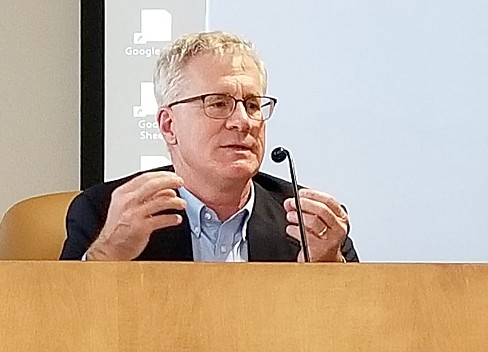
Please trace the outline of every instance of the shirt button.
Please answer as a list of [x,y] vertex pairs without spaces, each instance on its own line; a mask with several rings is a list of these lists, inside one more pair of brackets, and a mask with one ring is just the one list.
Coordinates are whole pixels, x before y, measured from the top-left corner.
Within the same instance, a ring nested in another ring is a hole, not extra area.
[[200,233],[200,229],[197,225],[194,229],[194,231],[197,235],[198,234]]
[[226,253],[227,251],[227,247],[224,245],[223,244],[220,248],[221,253]]
[[211,220],[212,219],[212,215],[208,212],[205,212],[204,214],[204,218],[207,220]]

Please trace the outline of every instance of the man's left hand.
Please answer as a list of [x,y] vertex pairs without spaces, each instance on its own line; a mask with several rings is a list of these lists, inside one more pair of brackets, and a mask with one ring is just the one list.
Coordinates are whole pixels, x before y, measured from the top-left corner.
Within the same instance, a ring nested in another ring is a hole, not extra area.
[[[341,246],[348,233],[348,215],[339,203],[333,197],[326,193],[308,189],[300,189],[299,193],[305,231],[308,243],[310,260],[312,262],[334,262],[343,261],[341,250]],[[284,206],[289,224],[286,229],[287,234],[301,241],[300,232],[298,224],[298,217],[294,198],[289,198],[284,201]],[[299,255],[299,261],[303,261],[303,250]]]

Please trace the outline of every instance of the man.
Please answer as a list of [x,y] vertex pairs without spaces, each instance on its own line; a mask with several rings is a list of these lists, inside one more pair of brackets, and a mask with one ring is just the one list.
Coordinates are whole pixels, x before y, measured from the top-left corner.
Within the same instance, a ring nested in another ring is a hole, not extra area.
[[[133,175],[123,179],[92,187],[76,198],[71,205],[67,217],[68,236],[60,259],[113,260],[275,261],[303,261],[299,239],[298,219],[291,185],[286,181],[258,172],[264,156],[266,120],[272,115],[277,99],[266,96],[267,76],[264,65],[250,44],[232,35],[220,32],[190,34],[179,39],[160,55],[154,79],[156,98],[159,106],[157,121],[173,162],[172,166]],[[349,227],[348,216],[341,204],[328,194],[308,189],[300,189],[301,204],[311,260],[327,262],[359,261],[348,235]]]

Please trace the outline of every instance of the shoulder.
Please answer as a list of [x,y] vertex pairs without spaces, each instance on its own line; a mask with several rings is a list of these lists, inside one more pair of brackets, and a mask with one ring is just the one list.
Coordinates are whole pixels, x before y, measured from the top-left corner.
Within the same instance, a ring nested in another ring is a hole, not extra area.
[[270,175],[262,172],[260,172],[254,176],[253,180],[256,186],[261,188],[280,203],[285,199],[289,197],[293,197],[293,188],[290,182],[275,176]]

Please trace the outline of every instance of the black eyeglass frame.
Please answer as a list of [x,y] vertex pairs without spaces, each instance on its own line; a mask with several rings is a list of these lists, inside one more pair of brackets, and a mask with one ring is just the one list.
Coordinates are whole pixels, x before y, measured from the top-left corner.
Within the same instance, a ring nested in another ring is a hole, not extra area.
[[[201,100],[203,104],[203,109],[206,116],[213,119],[225,119],[231,116],[235,111],[238,102],[242,102],[245,109],[246,105],[246,101],[255,98],[263,98],[270,99],[271,106],[269,116],[261,119],[257,119],[252,116],[247,114],[250,119],[258,121],[266,121],[270,119],[273,114],[275,107],[277,103],[277,98],[272,97],[268,96],[250,96],[245,99],[238,99],[233,96],[228,94],[216,93],[209,93],[200,95],[187,98],[168,104],[167,107],[170,108],[176,105],[185,103],[189,103],[194,101]],[[206,111],[205,106],[205,99],[209,96],[218,96],[229,97],[234,100],[234,106],[232,110],[228,116],[222,117],[217,117],[209,116]],[[245,112],[247,113],[247,108]]]

